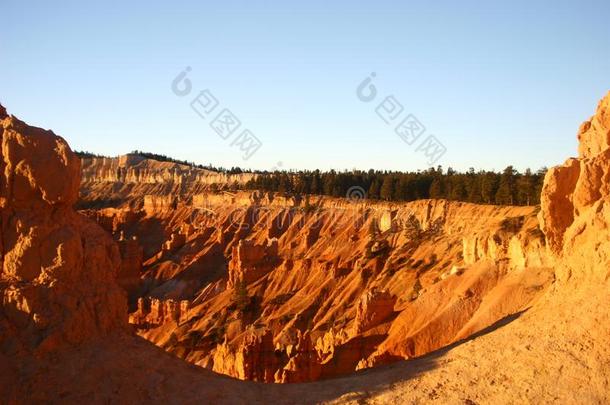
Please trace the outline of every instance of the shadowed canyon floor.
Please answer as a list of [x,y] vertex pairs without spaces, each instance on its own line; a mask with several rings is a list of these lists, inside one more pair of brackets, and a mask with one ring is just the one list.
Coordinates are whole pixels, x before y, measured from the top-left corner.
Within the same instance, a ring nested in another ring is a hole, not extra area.
[[[70,208],[77,200],[79,161],[64,141],[50,132],[31,127],[2,111],[2,279],[3,306],[0,315],[0,395],[9,402],[123,402],[224,403],[402,403],[432,401],[446,403],[537,402],[541,401],[607,403],[610,390],[609,316],[610,248],[610,93],[579,131],[579,156],[547,173],[540,208],[486,206],[430,200],[398,204],[238,192],[213,192],[204,174],[176,165],[129,159],[83,161],[78,215]],[[271,382],[304,382],[295,384],[266,384],[223,377],[219,373],[247,380]],[[140,337],[129,333],[127,306],[130,321]],[[129,301],[117,284],[129,292]]]

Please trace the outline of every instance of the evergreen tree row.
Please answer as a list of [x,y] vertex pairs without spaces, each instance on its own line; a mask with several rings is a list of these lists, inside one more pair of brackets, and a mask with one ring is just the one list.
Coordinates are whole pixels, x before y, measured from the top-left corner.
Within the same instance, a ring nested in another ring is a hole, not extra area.
[[[248,182],[245,188],[286,193],[324,195],[336,197],[345,197],[351,187],[359,187],[365,192],[368,199],[392,201],[410,201],[427,198],[452,200],[484,204],[513,205],[538,205],[543,181],[547,169],[543,168],[534,173],[529,169],[522,173],[509,166],[501,172],[487,171],[476,171],[472,168],[464,173],[449,168],[445,170],[441,167],[416,172],[370,171],[349,171],[339,172],[332,170],[328,172],[314,171],[277,171],[273,172],[248,170],[235,167],[229,169],[207,165],[198,165],[191,162],[176,159],[160,154],[149,153],[136,150],[131,153],[156,161],[177,163],[228,174],[257,173],[257,178]],[[76,151],[78,157],[105,157],[94,153]],[[232,188],[239,188],[236,183]]]
[[534,173],[529,168],[522,174],[510,166],[501,172],[487,171],[476,171],[472,168],[466,172],[457,172],[450,168],[444,171],[441,166],[421,172],[361,171],[337,172],[333,170],[328,172],[314,171],[280,172],[263,172],[256,178],[247,183],[246,188],[285,193],[310,194],[345,197],[351,187],[361,187],[366,194],[366,198],[393,201],[410,201],[427,198],[452,200],[484,204],[515,205],[538,205],[546,168],[541,169]]

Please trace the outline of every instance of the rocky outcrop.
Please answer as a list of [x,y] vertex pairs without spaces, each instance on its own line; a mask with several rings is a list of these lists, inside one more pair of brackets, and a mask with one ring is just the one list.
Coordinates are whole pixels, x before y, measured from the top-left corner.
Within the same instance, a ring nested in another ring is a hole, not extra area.
[[541,199],[541,206],[542,210],[539,216],[540,224],[541,228],[545,234],[551,250],[555,253],[560,253],[563,246],[563,237],[567,228],[574,222],[574,209],[573,193],[580,175],[580,165],[577,159],[569,159],[564,165],[552,168],[546,173]]
[[129,323],[133,324],[140,328],[146,328],[157,327],[172,322],[179,324],[187,321],[189,317],[190,301],[186,300],[178,301],[172,299],[162,300],[148,297],[146,298],[140,297],[137,301],[137,310],[129,316]]
[[117,241],[121,257],[121,266],[119,275],[119,279],[138,279],[142,270],[143,256],[143,249],[140,245],[136,235],[130,239],[126,239],[123,233],[121,232],[118,242]]
[[313,344],[309,331],[302,333],[299,331],[297,335],[297,342],[293,345],[289,345],[285,348],[285,352],[288,358],[288,362],[280,369],[275,374],[275,382],[284,383],[290,383],[314,381],[318,380],[321,376],[323,367],[321,359]]
[[379,230],[382,232],[385,232],[389,230],[395,229],[396,225],[395,219],[397,212],[396,210],[387,210],[381,214],[378,223]]
[[379,324],[387,319],[393,312],[397,297],[392,295],[386,291],[380,291],[375,289],[364,294],[358,303],[354,329],[356,334],[359,334]]
[[244,333],[237,342],[225,342],[219,345],[215,351],[213,363],[213,370],[220,373],[230,375],[241,379],[245,379],[263,382],[275,382],[274,374],[279,366],[279,362],[275,354],[272,331],[266,330],[251,330]]
[[541,210],[539,217],[542,229],[546,235],[551,249],[557,254],[564,252],[566,247],[571,247],[574,238],[585,231],[588,222],[598,218],[603,221],[603,217],[599,215],[604,212],[610,192],[610,92],[600,101],[595,115],[581,126],[578,135],[579,143],[579,158],[568,159],[563,166],[552,168],[546,175],[541,198]]
[[142,270],[144,255],[143,246],[142,248],[136,235],[129,239],[125,238],[123,230],[119,233],[119,238],[116,242],[119,249],[121,261],[120,267],[117,278],[120,286],[127,292],[130,306],[134,304],[134,299],[137,295],[141,282],[140,278]]
[[142,212],[130,209],[130,208],[121,209],[109,208],[97,209],[99,210],[89,209],[81,210],[80,212],[94,221],[110,234],[116,234],[120,235],[120,233],[125,231],[125,224],[132,224],[138,221],[142,217]]
[[255,175],[250,174],[227,174],[177,163],[152,160],[136,154],[128,154],[114,158],[94,157],[86,157],[82,159],[82,182],[87,183],[124,183],[147,184],[188,184],[193,185],[232,184],[236,182],[243,185]]
[[145,213],[150,216],[166,211],[171,210],[176,208],[177,200],[176,196],[170,195],[145,195],[143,208]]
[[595,114],[588,120],[583,123],[579,129],[577,137],[579,142],[578,150],[580,159],[590,158],[599,155],[610,148],[610,91],[599,103]]
[[278,255],[278,241],[275,239],[269,239],[265,245],[258,245],[250,241],[240,240],[237,246],[233,247],[231,259],[229,263],[228,288],[236,286],[240,282],[244,282],[248,284],[255,281],[270,271],[276,263]]
[[552,265],[552,258],[547,254],[545,246],[546,242],[544,235],[533,217],[514,217],[503,220],[499,228],[491,232],[476,232],[463,238],[462,243],[463,249],[462,254],[465,265],[472,265],[479,261],[486,260],[492,261],[497,264],[503,263],[514,269],[522,269],[528,267],[543,267]]
[[0,350],[12,353],[21,351],[42,350],[47,351],[58,347],[77,343],[118,330],[125,330],[127,324],[125,295],[115,281],[120,264],[120,256],[117,246],[101,228],[86,218],[74,212],[72,208],[78,197],[80,174],[79,160],[64,140],[49,131],[29,126],[13,116],[6,116],[1,109],[0,133],[2,145],[0,160],[1,259],[0,292],[2,298],[1,315],[15,333],[0,336]]
[[186,242],[186,235],[182,233],[177,232],[173,232],[175,233],[172,233],[169,240],[164,243],[163,247],[163,251],[166,252],[171,252],[176,250],[183,246]]

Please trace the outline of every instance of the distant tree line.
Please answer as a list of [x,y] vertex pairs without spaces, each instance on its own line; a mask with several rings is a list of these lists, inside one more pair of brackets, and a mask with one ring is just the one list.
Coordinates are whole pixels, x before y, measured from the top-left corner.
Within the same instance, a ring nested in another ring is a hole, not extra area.
[[94,153],[86,151],[74,151],[75,154],[80,158],[108,158],[108,156],[106,156],[99,154]]
[[[533,172],[529,168],[522,173],[509,166],[500,172],[470,169],[466,172],[458,172],[450,168],[445,170],[441,167],[415,172],[377,171],[334,171],[323,172],[319,170],[309,171],[255,171],[233,167],[229,169],[200,164],[172,158],[165,155],[135,150],[131,154],[162,162],[170,162],[227,174],[256,173],[257,177],[246,184],[244,188],[285,193],[324,195],[336,197],[345,197],[351,187],[359,187],[365,192],[368,199],[392,201],[411,201],[421,199],[443,199],[484,204],[513,205],[538,205],[546,168]],[[107,157],[89,152],[76,151],[78,157]],[[230,188],[237,189],[242,187],[235,183]]]
[[410,201],[427,198],[452,200],[484,204],[515,205],[538,205],[546,168],[533,172],[529,168],[522,173],[509,166],[501,172],[487,171],[476,171],[472,168],[466,172],[458,172],[450,168],[446,170],[439,166],[426,171],[410,172],[376,171],[349,171],[339,172],[332,170],[327,172],[315,171],[280,172],[261,172],[257,178],[249,181],[246,185],[246,189],[255,189],[285,193],[311,194],[338,197],[345,197],[351,187],[361,187],[366,194],[366,198],[393,201]]

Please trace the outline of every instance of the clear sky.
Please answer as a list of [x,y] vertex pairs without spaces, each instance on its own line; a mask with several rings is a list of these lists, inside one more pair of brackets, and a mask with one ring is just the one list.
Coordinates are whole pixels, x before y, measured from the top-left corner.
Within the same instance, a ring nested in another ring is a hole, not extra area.
[[[390,94],[404,106],[404,114],[412,113],[444,145],[447,151],[437,162],[445,167],[499,169],[513,163],[519,169],[554,165],[576,153],[576,131],[581,122],[593,113],[598,100],[610,89],[610,2],[606,1],[459,1],[316,1],[282,2],[242,1],[186,2],[130,1],[110,2],[2,0],[0,38],[0,100],[10,112],[31,124],[53,129],[75,148],[113,156],[140,149],[207,164],[261,168],[288,168],[426,170],[427,157],[401,140],[375,113],[375,106]],[[237,132],[225,141],[209,125],[214,116],[203,119],[190,108],[190,101],[207,88],[220,103],[214,114],[227,107],[243,123]],[[262,146],[247,162],[232,141],[246,127],[262,142]],[[171,91],[172,80],[189,65],[192,93],[181,98]],[[366,104],[356,96],[356,88],[372,71],[378,99]]]

